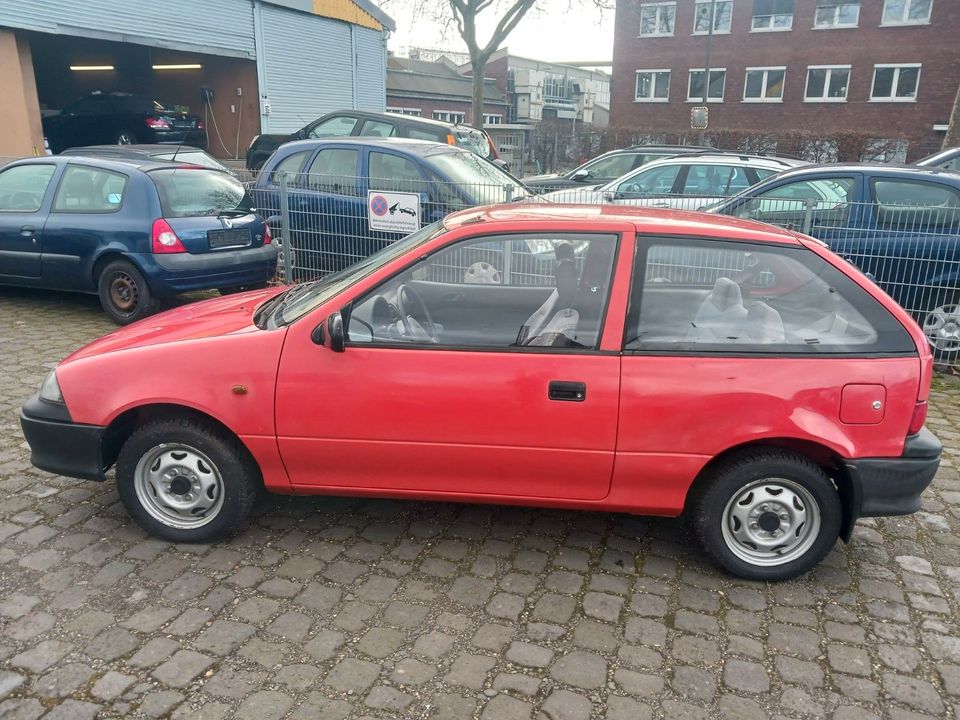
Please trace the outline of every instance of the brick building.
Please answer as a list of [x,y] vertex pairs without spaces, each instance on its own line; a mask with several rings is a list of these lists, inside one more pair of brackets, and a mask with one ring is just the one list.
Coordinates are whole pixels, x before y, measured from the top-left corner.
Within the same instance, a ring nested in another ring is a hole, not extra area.
[[611,126],[677,134],[689,130],[690,106],[703,104],[704,69],[710,44],[709,85],[710,130],[744,130],[775,134],[801,129],[826,137],[848,131],[866,132],[886,147],[898,149],[885,159],[916,158],[940,148],[960,81],[960,2],[953,0],[716,0],[710,34],[711,0],[617,0],[611,96]]

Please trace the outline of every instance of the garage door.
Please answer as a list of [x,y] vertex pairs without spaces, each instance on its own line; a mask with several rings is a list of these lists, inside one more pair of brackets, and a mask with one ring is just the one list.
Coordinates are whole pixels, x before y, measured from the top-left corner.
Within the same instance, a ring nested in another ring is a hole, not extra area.
[[357,109],[375,112],[385,112],[385,74],[386,50],[384,33],[355,25],[357,56],[357,86],[358,94]]

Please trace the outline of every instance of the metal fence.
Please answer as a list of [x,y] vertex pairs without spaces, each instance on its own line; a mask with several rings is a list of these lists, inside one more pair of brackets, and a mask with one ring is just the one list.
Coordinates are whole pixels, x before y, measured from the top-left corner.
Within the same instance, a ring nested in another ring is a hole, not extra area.
[[[498,202],[562,202],[707,211],[725,198],[716,194],[676,196],[651,190],[619,196],[589,188],[567,191],[560,195],[532,196],[520,185],[450,183],[418,178],[369,178],[328,174],[318,175],[275,173],[273,177],[254,177],[248,182],[256,208],[269,219],[275,241],[281,249],[280,277],[287,283],[311,279],[342,269],[422,227],[460,209]],[[725,209],[728,214],[781,226],[818,238],[870,277],[918,320],[931,340],[938,363],[960,371],[960,205],[955,194],[915,197],[880,197],[873,203],[849,203],[844,186],[835,186],[800,197],[754,198]],[[462,259],[454,253],[441,281],[538,285],[552,282],[553,266],[536,248],[510,253],[472,248]],[[743,270],[718,266],[714,277],[702,279],[710,285],[722,274]],[[670,269],[674,275],[687,271],[679,266]],[[663,274],[669,269],[658,267],[647,269]]]

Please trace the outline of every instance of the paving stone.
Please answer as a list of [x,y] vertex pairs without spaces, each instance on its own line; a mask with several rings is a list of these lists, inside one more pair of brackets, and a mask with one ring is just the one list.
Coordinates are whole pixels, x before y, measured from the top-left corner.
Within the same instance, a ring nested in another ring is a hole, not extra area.
[[364,702],[367,706],[379,710],[390,710],[399,712],[405,709],[413,700],[413,696],[390,686],[375,686],[365,698]]
[[724,684],[731,689],[754,693],[764,693],[768,691],[770,686],[768,674],[761,664],[734,659],[729,659],[724,663],[723,678]]
[[588,698],[576,693],[561,689],[553,691],[546,699],[541,707],[542,713],[550,720],[589,720],[592,708],[592,703]]
[[259,691],[244,699],[237,711],[236,718],[243,720],[279,720],[290,710],[294,702],[293,698],[283,692],[269,691]]
[[266,674],[262,672],[254,672],[242,670],[236,670],[228,666],[221,666],[221,668],[205,682],[203,688],[204,692],[219,698],[232,699],[242,698],[258,688],[266,678]]
[[340,647],[345,643],[346,637],[341,633],[331,630],[325,629],[320,631],[308,642],[304,646],[304,650],[317,660],[322,661],[332,658]]
[[599,655],[578,651],[573,651],[559,658],[553,666],[550,673],[552,677],[575,687],[586,689],[597,689],[606,683],[607,664]]
[[413,651],[419,655],[425,655],[430,658],[440,658],[447,654],[452,649],[457,638],[435,630],[419,637],[413,645]]
[[537,602],[533,611],[533,616],[538,619],[561,624],[568,622],[576,609],[576,600],[573,598],[553,593],[546,593]]
[[165,660],[169,657],[180,647],[180,643],[173,639],[162,637],[158,637],[150,640],[133,655],[127,662],[131,666],[144,668],[154,666]]
[[11,666],[23,669],[35,673],[39,673],[54,665],[70,652],[73,648],[72,644],[56,640],[45,640],[31,648],[10,658],[9,662]]
[[521,673],[501,673],[496,675],[493,681],[493,689],[499,691],[509,690],[516,693],[530,697],[536,696],[539,690],[541,683],[541,679]]
[[88,656],[106,661],[114,660],[130,653],[140,646],[141,642],[139,638],[128,630],[116,627],[105,630],[84,648],[84,653]]
[[460,655],[454,661],[448,674],[444,677],[444,681],[450,684],[469,688],[475,690],[482,690],[487,674],[497,664],[494,659],[486,656],[474,655]]
[[620,614],[623,604],[624,598],[604,593],[592,592],[588,592],[583,599],[584,612],[587,616],[613,623],[619,619]]
[[111,701],[121,696],[127,688],[131,686],[136,680],[136,676],[128,675],[111,670],[106,673],[95,682],[91,690],[91,694],[100,700]]
[[883,687],[886,695],[907,705],[918,710],[931,713],[939,716],[945,712],[945,708],[937,690],[933,685],[923,679],[889,673],[885,673],[882,677]]
[[422,685],[434,679],[437,675],[437,666],[425,663],[412,658],[405,658],[396,664],[390,676],[391,681],[400,685]]
[[334,689],[345,692],[350,691],[357,693],[364,691],[371,687],[380,673],[380,664],[351,658],[346,658],[335,665],[325,677],[324,683]]
[[581,647],[606,653],[612,652],[619,642],[615,629],[606,624],[592,620],[583,620],[574,627],[573,643]]
[[78,691],[85,686],[95,674],[94,670],[90,667],[81,663],[68,663],[57,666],[38,679],[35,684],[35,691],[40,697],[51,698],[66,697]]
[[181,693],[171,690],[162,690],[149,693],[144,698],[140,705],[139,711],[148,717],[155,718],[169,717],[173,709],[185,699]]
[[23,675],[17,673],[4,670],[0,670],[0,699],[5,697],[18,688],[27,680]]
[[194,679],[214,664],[213,658],[191,650],[180,650],[169,659],[154,670],[152,674],[156,679],[171,687],[183,688],[190,684]]
[[649,720],[653,717],[651,707],[632,699],[618,696],[610,696],[607,701],[607,705],[605,715],[603,716],[605,720]]
[[711,672],[698,668],[682,665],[674,668],[671,686],[680,696],[703,702],[712,702],[716,691],[716,680]]
[[44,716],[44,720],[93,720],[101,710],[101,706],[93,703],[71,699],[69,699],[53,708]]
[[480,720],[529,720],[534,706],[523,701],[504,695],[498,695],[488,701],[480,716]]
[[218,655],[227,655],[255,633],[255,628],[248,624],[226,620],[217,620],[196,639],[196,645],[198,649]]
[[547,667],[550,663],[554,654],[551,649],[533,644],[524,642],[513,642],[507,651],[506,658],[510,661],[523,666],[542,668]]

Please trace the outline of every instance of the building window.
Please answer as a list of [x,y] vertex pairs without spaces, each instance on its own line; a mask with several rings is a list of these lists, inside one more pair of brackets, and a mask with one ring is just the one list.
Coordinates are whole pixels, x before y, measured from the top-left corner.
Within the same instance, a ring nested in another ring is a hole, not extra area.
[[[714,7],[713,28],[713,33],[729,33],[731,28],[732,10],[732,0],[717,0]],[[695,17],[694,34],[708,34],[710,30],[710,21],[712,0],[697,0],[695,10]]]
[[921,64],[906,64],[904,65],[875,65],[871,96],[871,101],[886,102],[914,102],[917,96]]
[[636,76],[636,90],[635,101],[640,102],[667,102],[669,98],[670,78],[671,74],[670,70],[638,70]]
[[833,0],[818,0],[815,13],[814,29],[846,28],[857,27],[859,19],[860,7],[860,2],[840,2]]
[[483,116],[483,121],[484,125],[498,125],[503,123],[503,114],[489,114],[485,113]]
[[756,31],[785,31],[792,29],[794,0],[754,0],[751,30]]
[[929,24],[932,10],[933,0],[885,0],[881,25],[896,25]]
[[[724,97],[726,69],[711,69],[709,73],[709,81],[708,102],[722,102]],[[688,88],[688,101],[695,102],[702,102],[704,97],[704,69],[692,69],[689,71]]]
[[850,66],[808,66],[805,95],[805,102],[846,102],[851,69]]
[[786,67],[776,67],[774,68],[746,68],[746,74],[744,92],[744,102],[781,102],[783,97],[783,90]]
[[640,37],[672,36],[674,33],[676,2],[661,2],[659,3],[642,3],[640,7]]
[[443,111],[438,111],[434,110],[432,114],[433,119],[451,123],[463,123],[465,120],[465,112]]
[[386,110],[387,113],[399,114],[418,117],[421,116],[421,108],[399,107],[387,107]]

